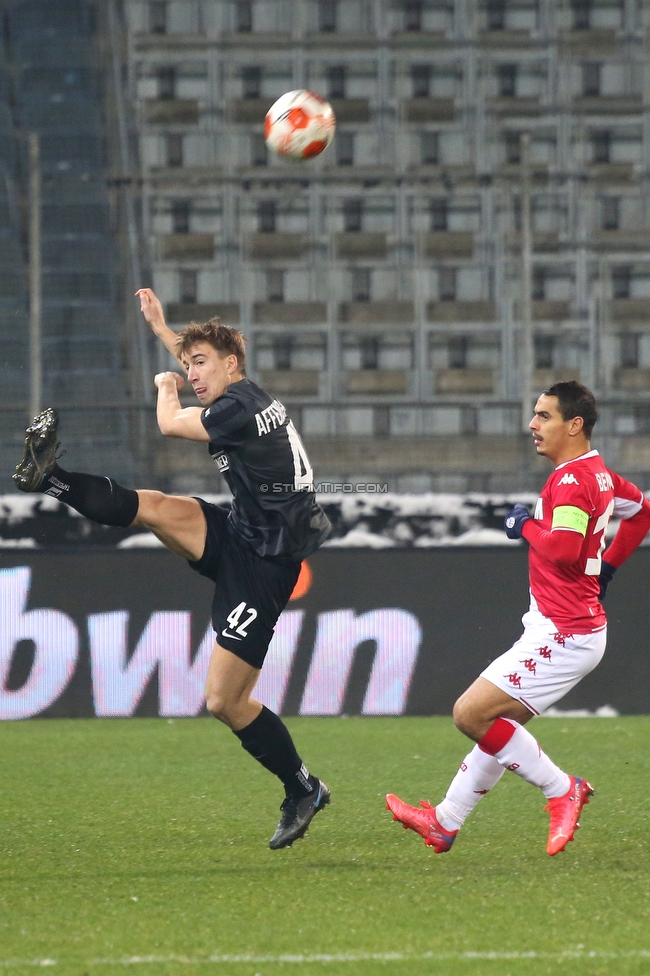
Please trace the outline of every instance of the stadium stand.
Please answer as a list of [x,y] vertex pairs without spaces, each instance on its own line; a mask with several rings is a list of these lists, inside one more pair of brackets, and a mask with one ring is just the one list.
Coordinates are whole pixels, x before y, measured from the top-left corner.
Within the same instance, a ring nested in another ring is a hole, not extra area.
[[[35,132],[39,134],[42,190],[43,403],[59,407],[70,464],[101,472],[107,468],[129,483],[134,474],[129,445],[129,417],[124,407],[126,395],[121,369],[116,310],[116,263],[107,186],[107,157],[103,102],[104,81],[95,33],[95,7],[80,0],[16,0],[5,3],[13,119],[21,137],[14,172],[24,198],[27,189],[26,134]],[[27,316],[24,266],[18,232],[11,232],[16,295],[14,301],[20,305],[21,361],[20,381],[2,394],[16,404],[28,402],[29,379],[25,337]],[[17,459],[15,446],[10,459],[3,450],[2,476],[6,479]],[[12,440],[19,442],[26,412],[11,412],[17,433]],[[2,324],[5,334],[12,325]]]
[[11,407],[25,400],[25,385],[28,380],[28,333],[27,283],[22,244],[19,199],[16,186],[17,164],[17,139],[10,102],[11,78],[3,44],[0,44],[0,364],[4,381],[0,385],[0,409],[2,413],[2,423],[0,431],[0,475],[5,491],[9,484],[8,475],[13,468],[12,461],[21,441],[20,431],[25,415]]
[[[558,4],[546,0],[323,2],[312,0],[168,0],[124,0],[129,29],[131,93],[137,107],[144,186],[143,208],[156,288],[176,325],[218,310],[251,338],[250,374],[288,402],[320,476],[331,481],[386,481],[395,490],[535,490],[544,478],[521,431],[522,355],[520,189],[523,132],[530,132],[532,169],[534,389],[571,375],[594,387],[603,406],[597,444],[616,468],[643,482],[650,464],[648,315],[650,304],[648,89],[644,77],[648,8],[638,0],[587,0]],[[333,146],[306,164],[288,164],[267,153],[261,132],[265,112],[279,94],[304,86],[330,97],[339,122]]]
[[[128,236],[114,224],[118,193],[106,188],[106,165],[118,155],[118,125],[106,125],[107,14],[119,33],[120,95],[126,96],[132,162],[115,168],[137,204],[144,284],[153,284],[174,327],[218,313],[249,337],[249,375],[287,402],[322,481],[388,484],[390,491],[535,491],[545,477],[520,429],[523,388],[521,257],[522,133],[530,133],[533,388],[573,375],[594,388],[602,409],[595,442],[611,466],[644,485],[650,472],[650,96],[647,67],[650,9],[640,0],[476,0],[105,0],[4,0],[10,69],[0,87],[0,130],[19,126],[22,140],[2,139],[0,158],[20,203],[26,126],[41,133],[44,171],[44,286],[49,392],[88,409],[85,459],[104,471],[113,449],[130,466],[127,438],[157,452],[146,472],[147,483],[171,491],[218,491],[222,486],[201,450],[146,435],[144,411],[100,411],[98,402],[144,399],[132,376],[138,354],[122,341],[122,374],[110,321],[127,291],[118,280],[111,239],[125,265]],[[334,145],[308,164],[289,164],[267,153],[262,130],[265,111],[283,91],[307,86],[329,97],[339,120]],[[23,251],[18,265],[8,263],[14,314],[26,316]],[[164,352],[153,369],[170,365]],[[105,31],[101,55],[97,24]]]

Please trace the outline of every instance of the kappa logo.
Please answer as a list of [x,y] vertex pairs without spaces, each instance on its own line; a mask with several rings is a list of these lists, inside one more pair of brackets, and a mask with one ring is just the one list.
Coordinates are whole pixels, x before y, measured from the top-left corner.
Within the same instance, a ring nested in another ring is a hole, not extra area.
[[557,488],[561,485],[574,485],[579,486],[579,482],[572,473],[566,472],[557,484]]
[[553,636],[553,641],[558,644],[564,647],[567,640],[573,640],[574,635],[570,634],[566,634],[561,632],[556,632]]

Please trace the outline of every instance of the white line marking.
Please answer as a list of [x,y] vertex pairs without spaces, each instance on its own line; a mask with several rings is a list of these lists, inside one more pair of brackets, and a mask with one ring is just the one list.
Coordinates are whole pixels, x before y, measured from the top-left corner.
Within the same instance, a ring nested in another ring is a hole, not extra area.
[[[422,953],[378,952],[261,955],[249,954],[217,954],[195,957],[176,955],[161,956],[147,955],[116,958],[93,958],[80,965],[90,966],[129,966],[143,964],[162,964],[177,963],[189,965],[214,964],[256,964],[261,963],[284,964],[324,963],[379,961],[383,962],[446,961],[515,961],[519,960],[562,961],[578,959],[612,960],[650,958],[650,948],[621,952],[577,949],[554,953],[534,950],[519,952],[474,951],[458,953],[426,952]],[[67,960],[43,959],[33,960],[0,960],[0,968],[22,967],[26,966],[43,967],[65,964]]]
[[57,965],[57,961],[49,958],[33,960],[12,960],[0,961],[0,967],[6,967],[4,968],[15,967],[33,966],[40,967],[53,966]]

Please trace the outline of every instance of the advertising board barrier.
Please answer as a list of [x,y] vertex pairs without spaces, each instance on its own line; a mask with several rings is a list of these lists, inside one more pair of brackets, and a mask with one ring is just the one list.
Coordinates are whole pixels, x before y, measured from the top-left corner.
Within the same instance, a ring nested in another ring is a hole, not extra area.
[[[312,585],[282,613],[255,696],[283,715],[408,715],[450,714],[455,699],[493,658],[508,648],[521,633],[520,619],[528,603],[525,548],[457,548],[385,551],[325,549],[311,557]],[[6,551],[0,555],[0,719],[46,717],[193,716],[204,711],[203,687],[214,636],[208,619],[213,585],[164,549],[123,550]],[[608,704],[622,713],[648,713],[649,645],[644,613],[646,581],[650,572],[650,550],[640,550],[617,575],[606,601],[610,623],[608,649],[602,664],[558,705],[564,709],[595,709]]]

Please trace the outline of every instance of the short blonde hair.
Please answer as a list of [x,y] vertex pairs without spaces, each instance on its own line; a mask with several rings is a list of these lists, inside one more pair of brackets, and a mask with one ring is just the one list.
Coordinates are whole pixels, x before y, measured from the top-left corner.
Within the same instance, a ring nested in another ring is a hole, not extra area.
[[222,354],[236,356],[240,373],[245,373],[246,350],[245,345],[246,340],[240,331],[232,327],[223,325],[219,317],[213,317],[207,323],[199,324],[193,322],[181,329],[176,339],[176,355],[180,359],[183,353],[187,353],[190,348],[201,342],[206,342]]

